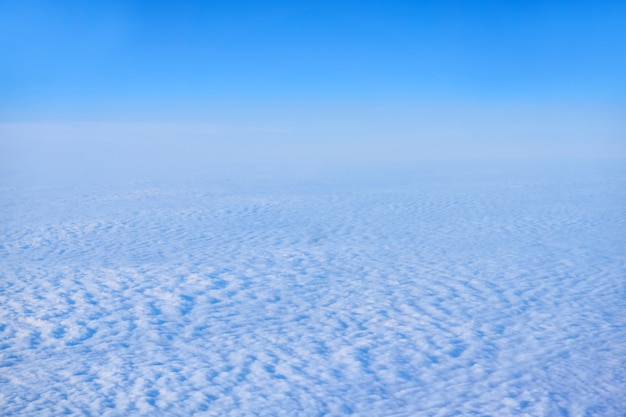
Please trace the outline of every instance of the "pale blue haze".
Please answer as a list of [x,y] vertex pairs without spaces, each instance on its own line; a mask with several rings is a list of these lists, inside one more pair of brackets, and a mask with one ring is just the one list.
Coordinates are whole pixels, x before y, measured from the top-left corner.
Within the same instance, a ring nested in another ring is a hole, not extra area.
[[[7,123],[195,123],[230,132],[225,139],[261,140],[248,131],[276,132],[271,138],[284,139],[279,133],[289,129],[293,141],[359,140],[414,142],[415,152],[430,144],[460,141],[484,154],[493,142],[515,154],[529,143],[523,154],[558,154],[563,141],[585,142],[583,147],[562,150],[564,154],[624,155],[624,123],[626,88],[626,6],[620,1],[580,2],[460,2],[348,1],[344,2],[224,1],[190,2],[81,2],[3,1],[0,5],[0,122]],[[547,151],[536,150],[535,142],[549,142]],[[450,154],[462,156],[452,143]],[[177,141],[188,136],[183,132],[176,132]],[[449,134],[455,128],[463,134]]]

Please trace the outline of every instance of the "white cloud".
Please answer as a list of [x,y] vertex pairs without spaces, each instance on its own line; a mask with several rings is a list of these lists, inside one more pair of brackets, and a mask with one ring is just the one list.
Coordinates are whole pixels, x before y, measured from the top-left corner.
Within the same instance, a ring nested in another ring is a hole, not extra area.
[[626,399],[621,369],[626,352],[623,293],[624,261],[624,177],[600,174],[547,176],[528,169],[522,176],[457,174],[449,178],[416,171],[397,180],[378,171],[378,182],[317,179],[210,177],[161,183],[68,187],[2,188],[0,315],[0,405],[5,415],[54,416],[66,413],[108,415],[198,414],[343,415],[534,415],[583,414],[621,415]]

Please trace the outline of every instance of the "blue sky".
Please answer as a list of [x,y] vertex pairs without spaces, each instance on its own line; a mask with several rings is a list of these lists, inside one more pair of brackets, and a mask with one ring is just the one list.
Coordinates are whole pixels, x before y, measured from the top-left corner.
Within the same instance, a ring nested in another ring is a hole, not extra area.
[[[526,143],[553,141],[556,146],[574,135],[576,143],[608,143],[599,153],[624,152],[624,117],[626,104],[626,3],[619,1],[449,1],[242,1],[162,2],[0,1],[0,121],[6,124],[25,123],[165,123],[210,126],[219,137],[252,140],[271,136],[311,141],[350,139],[424,141],[442,140],[452,142],[522,146]],[[146,137],[161,129],[156,125],[141,132]]]

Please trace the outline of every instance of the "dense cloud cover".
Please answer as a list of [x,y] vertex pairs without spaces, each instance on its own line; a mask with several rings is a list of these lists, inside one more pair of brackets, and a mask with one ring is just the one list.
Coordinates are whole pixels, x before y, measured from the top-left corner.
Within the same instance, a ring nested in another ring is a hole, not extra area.
[[604,171],[516,172],[495,169],[464,175],[446,170],[360,177],[212,176],[182,181],[60,186],[2,186],[2,281],[0,285],[1,407],[5,415],[58,415],[65,412],[104,415],[334,415],[589,415],[619,416],[626,406],[624,309],[626,183],[623,175]]

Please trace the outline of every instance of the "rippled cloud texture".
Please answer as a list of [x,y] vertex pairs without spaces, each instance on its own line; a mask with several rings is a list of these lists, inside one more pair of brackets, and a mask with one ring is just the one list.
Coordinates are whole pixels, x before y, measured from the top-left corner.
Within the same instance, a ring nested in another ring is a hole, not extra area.
[[626,409],[626,116],[626,16],[624,2],[454,2],[346,1],[60,2],[0,1],[0,415],[13,416],[103,415],[298,416],[623,416]]

